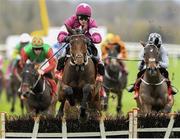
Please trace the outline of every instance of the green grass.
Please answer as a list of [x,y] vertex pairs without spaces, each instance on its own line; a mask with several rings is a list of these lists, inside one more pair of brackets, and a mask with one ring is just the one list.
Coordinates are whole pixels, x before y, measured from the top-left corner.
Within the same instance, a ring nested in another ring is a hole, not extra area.
[[[180,89],[180,58],[179,60],[175,60],[171,58],[170,61],[169,70],[168,68],[169,74],[171,80],[174,72],[174,80],[173,78],[172,83],[179,91]],[[122,103],[123,105],[122,109],[124,114],[125,114],[129,111],[134,107],[136,107],[136,104],[133,98],[133,94],[129,93],[125,90],[123,94]],[[126,64],[129,70],[128,83],[128,85],[134,83],[135,79],[136,79],[136,75],[138,71],[137,68],[137,62],[131,61],[126,61]],[[0,98],[0,112],[6,112],[9,114],[13,114],[11,113],[10,112],[10,103],[9,105],[6,101],[5,92],[4,90],[3,93],[1,100]],[[110,98],[110,105],[108,111],[109,113],[114,115],[116,112],[116,107],[117,97],[114,99]],[[175,102],[173,107],[173,111],[178,111],[180,108],[180,93],[179,93],[175,95]],[[20,108],[19,100],[18,102],[17,100],[16,107],[16,111],[14,114],[18,115],[21,113]],[[8,63],[5,63],[5,68],[7,64]]]

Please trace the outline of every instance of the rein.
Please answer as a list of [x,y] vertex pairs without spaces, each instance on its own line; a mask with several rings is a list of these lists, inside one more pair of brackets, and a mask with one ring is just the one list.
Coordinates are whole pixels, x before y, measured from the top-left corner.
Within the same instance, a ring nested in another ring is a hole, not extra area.
[[147,85],[157,86],[161,85],[164,81],[166,81],[165,77],[162,81],[158,82],[160,83],[155,83],[155,84],[147,82],[142,78],[141,77],[141,81]]
[[[30,94],[35,95],[37,95],[33,92],[35,91],[32,91],[37,85],[40,79],[41,79],[41,75],[39,75],[37,80],[33,86],[34,87],[30,87],[29,92]],[[43,87],[42,92],[38,93],[40,94],[44,94],[43,93],[45,90],[45,85],[46,87],[45,81],[44,79],[43,83]]]
[[120,58],[109,56],[108,56],[104,59],[112,58],[110,59],[115,59],[125,61],[141,61],[143,60],[135,59],[128,59]]
[[105,72],[105,77],[106,77],[110,80],[117,82],[118,82],[121,76],[121,73],[120,75],[121,72],[119,72],[119,76],[117,80],[110,77],[110,76],[107,71],[106,69]]
[[[85,58],[85,63],[82,64],[87,65],[88,63],[88,59],[91,58],[90,56],[86,55]],[[66,57],[71,58],[74,60],[74,56],[73,58],[72,54],[68,55],[66,55]],[[70,63],[72,66],[76,66],[76,64],[72,61],[70,59]]]
[[50,61],[53,57],[59,53],[68,43],[66,43],[62,46],[61,47],[61,48],[56,51],[51,57],[40,66],[40,69],[42,69],[42,67],[46,65],[46,63]]

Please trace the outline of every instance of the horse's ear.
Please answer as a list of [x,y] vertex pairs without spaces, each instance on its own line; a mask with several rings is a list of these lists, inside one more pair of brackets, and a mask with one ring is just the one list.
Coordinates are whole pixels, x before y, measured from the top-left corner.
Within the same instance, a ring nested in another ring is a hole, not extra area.
[[140,41],[140,43],[144,48],[146,45],[147,44],[143,41]]
[[72,28],[65,24],[65,26],[69,34],[73,35],[74,34],[74,30]]

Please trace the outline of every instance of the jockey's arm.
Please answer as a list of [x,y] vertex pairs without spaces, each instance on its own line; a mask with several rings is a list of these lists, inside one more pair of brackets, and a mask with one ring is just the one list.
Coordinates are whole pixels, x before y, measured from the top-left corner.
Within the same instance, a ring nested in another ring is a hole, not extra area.
[[161,48],[161,52],[160,53],[161,57],[161,61],[159,63],[160,67],[167,69],[165,68],[167,68],[169,64],[169,60],[167,50],[166,52],[164,48]]
[[127,58],[127,50],[126,50],[124,42],[120,41],[118,44],[120,45],[120,53],[122,57],[120,58]]
[[20,55],[21,54],[20,66],[23,67],[26,62],[28,58],[28,56],[25,52],[24,49],[21,49]]
[[140,70],[140,72],[143,68],[144,70],[144,64],[145,66],[144,61],[144,49],[142,49],[139,55],[139,57],[141,61],[139,62],[138,63],[138,70]]
[[92,42],[96,44],[100,43],[102,40],[102,38],[99,32],[98,33],[98,28],[94,27],[89,29],[89,34],[90,32]]
[[49,61],[49,66],[43,70],[45,71],[43,72],[47,73],[51,71],[53,71],[56,66],[56,61],[54,57],[52,58],[51,57],[53,56],[53,51],[51,47],[48,52],[46,57],[47,59],[51,58],[50,60]]
[[[68,32],[65,25],[64,24],[61,28],[59,33],[57,39],[59,43],[65,42],[65,38],[68,36]],[[72,28],[75,18],[75,16],[72,16],[68,18],[64,23],[65,24],[68,26]]]

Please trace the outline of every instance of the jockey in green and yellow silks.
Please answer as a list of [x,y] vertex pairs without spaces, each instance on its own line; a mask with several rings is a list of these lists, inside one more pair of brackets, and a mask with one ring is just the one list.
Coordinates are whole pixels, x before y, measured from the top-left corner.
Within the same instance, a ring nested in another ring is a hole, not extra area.
[[38,66],[39,65],[45,61],[47,59],[52,58],[48,61],[48,65],[45,65],[43,69],[38,68],[38,73],[43,76],[48,80],[51,85],[52,89],[52,95],[56,92],[57,88],[56,84],[53,78],[53,75],[52,75],[56,66],[56,62],[54,57],[53,56],[53,51],[50,45],[44,43],[42,38],[40,37],[33,37],[32,42],[26,46],[21,50],[21,65],[23,66],[26,62],[28,59],[32,62],[36,62]]

